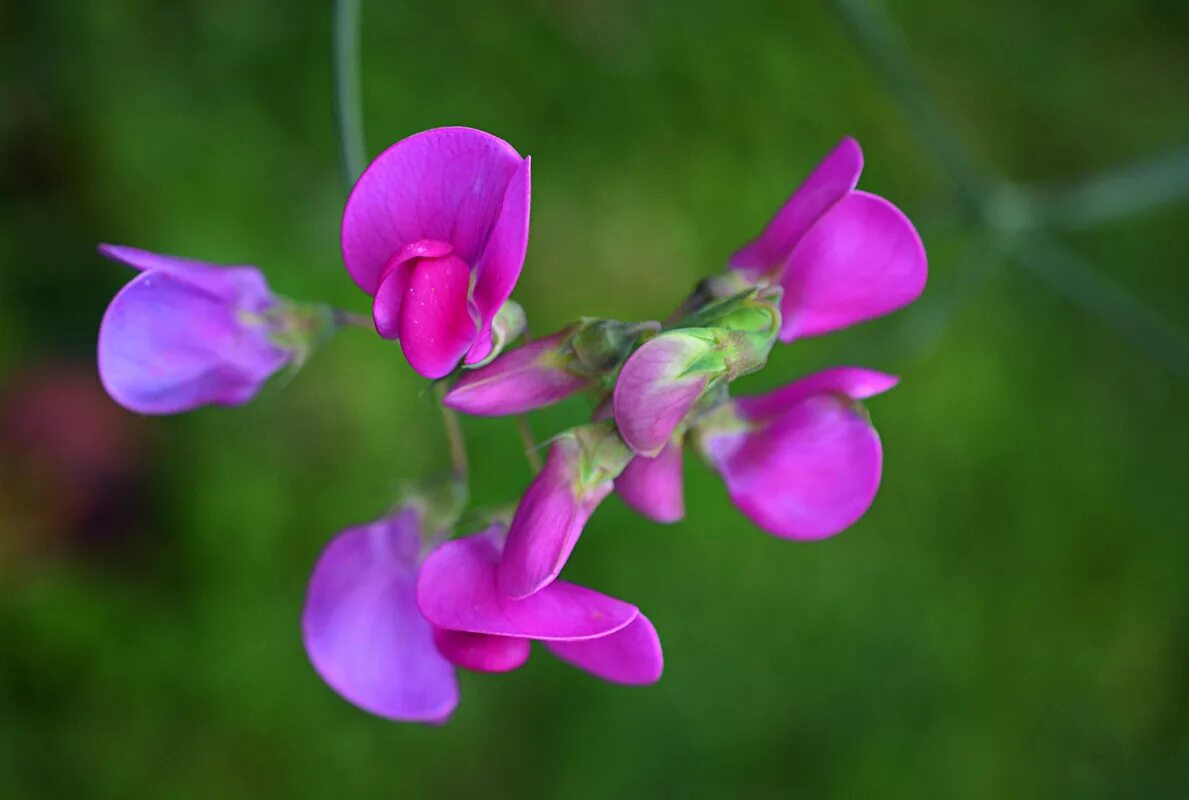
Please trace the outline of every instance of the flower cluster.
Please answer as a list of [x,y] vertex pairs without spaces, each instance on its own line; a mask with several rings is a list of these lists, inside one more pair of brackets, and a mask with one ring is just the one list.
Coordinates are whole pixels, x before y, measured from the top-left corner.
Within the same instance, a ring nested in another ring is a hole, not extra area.
[[[461,464],[447,483],[407,493],[385,519],[339,533],[322,552],[311,579],[303,620],[305,647],[317,671],[336,692],[363,709],[391,719],[441,723],[459,702],[456,669],[502,673],[524,664],[534,640],[568,663],[613,683],[646,684],[660,679],[663,660],[655,627],[634,605],[559,579],[590,517],[612,491],[646,517],[667,524],[684,518],[683,457],[688,444],[721,474],[733,503],[760,528],[780,537],[810,540],[835,535],[870,508],[880,482],[883,449],[861,401],[894,387],[896,377],[859,367],[837,367],[806,376],[762,396],[731,396],[730,383],[764,367],[775,344],[820,335],[891,312],[919,297],[926,281],[926,255],[912,223],[886,199],[855,189],[863,165],[859,145],[846,138],[812,172],[755,240],[734,253],[725,272],[704,280],[665,322],[583,318],[551,335],[528,341],[523,310],[510,298],[525,260],[529,231],[530,162],[499,138],[467,128],[442,128],[405,138],[382,153],[361,176],[344,207],[341,252],[349,275],[373,300],[370,328],[398,343],[411,367],[425,378],[452,380],[442,399],[447,409],[481,416],[521,415],[584,391],[596,401],[590,420],[553,436],[543,465],[510,515],[494,514],[453,539],[466,501]],[[353,316],[274,296],[255,267],[226,268],[104,244],[102,253],[142,271],[111,303],[99,335],[99,367],[107,391],[122,405],[143,413],[175,413],[202,405],[245,403],[278,369],[301,363],[320,339]]]

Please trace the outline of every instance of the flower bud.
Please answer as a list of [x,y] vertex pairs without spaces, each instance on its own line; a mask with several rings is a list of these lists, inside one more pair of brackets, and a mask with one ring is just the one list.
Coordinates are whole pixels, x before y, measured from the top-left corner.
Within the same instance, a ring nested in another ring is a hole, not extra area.
[[504,595],[513,598],[525,598],[547,586],[559,574],[575,545],[586,522],[599,504],[612,491],[614,478],[624,469],[632,455],[610,422],[599,422],[573,429],[562,434],[554,441],[544,466],[524,495],[514,515],[498,570],[499,589]]
[[563,348],[569,331],[564,331],[507,352],[483,367],[465,372],[443,398],[447,406],[466,413],[483,416],[497,416],[522,413],[547,406],[583,389],[590,383],[590,379],[573,371],[574,357]]

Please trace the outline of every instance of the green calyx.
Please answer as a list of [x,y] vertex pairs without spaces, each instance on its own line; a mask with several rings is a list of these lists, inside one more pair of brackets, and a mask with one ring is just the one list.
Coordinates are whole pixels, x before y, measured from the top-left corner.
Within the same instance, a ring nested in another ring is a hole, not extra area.
[[623,442],[613,421],[607,420],[577,427],[563,434],[572,442],[575,449],[574,455],[577,468],[575,472],[576,488],[580,490],[591,489],[612,480],[622,472],[634,456],[630,448]]
[[618,368],[641,339],[660,330],[659,323],[651,322],[629,323],[606,319],[588,319],[579,320],[565,345],[573,355],[573,362],[568,366],[572,371],[592,377],[601,376]]

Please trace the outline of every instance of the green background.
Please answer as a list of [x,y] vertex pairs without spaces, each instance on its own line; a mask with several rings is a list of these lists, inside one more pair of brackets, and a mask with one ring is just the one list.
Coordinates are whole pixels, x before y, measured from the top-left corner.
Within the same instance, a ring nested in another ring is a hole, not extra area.
[[[407,134],[439,125],[468,124],[500,135],[534,160],[532,242],[516,296],[541,334],[577,316],[662,317],[759,227],[840,135],[856,135],[867,155],[861,187],[888,197],[918,222],[930,256],[930,284],[922,301],[891,317],[782,349],[739,389],[755,392],[829,364],[854,363],[901,374],[901,386],[867,404],[885,442],[885,480],[873,508],[855,527],[824,543],[784,542],[758,531],[733,509],[717,476],[689,458],[686,521],[668,528],[645,522],[613,498],[591,520],[566,575],[638,604],[659,628],[667,672],[649,689],[608,686],[537,651],[526,667],[507,676],[462,675],[463,702],[446,728],[399,725],[372,718],[336,697],[308,667],[298,633],[305,583],[320,548],[339,529],[378,517],[400,483],[446,466],[435,408],[396,347],[364,331],[346,330],[284,386],[278,380],[252,405],[151,420],[101,413],[129,452],[124,503],[101,535],[52,513],[70,478],[31,477],[38,449],[6,444],[0,505],[0,798],[809,797],[1169,797],[1189,795],[1189,526],[1184,348],[1085,311],[1078,276],[1020,237],[1010,215],[975,213],[992,188],[955,193],[930,123],[888,89],[900,72],[874,64],[832,5],[794,2],[365,1],[362,53],[368,156]],[[343,196],[332,116],[328,2],[87,2],[0,3],[0,372],[10,402],[47,363],[94,387],[93,340],[104,306],[130,273],[94,254],[98,240],[263,267],[277,292],[366,312],[367,301],[346,276],[336,248]],[[1028,184],[1059,184],[1184,147],[1189,135],[1189,15],[1179,2],[896,2],[887,9],[929,91],[978,170]],[[1186,202],[1174,201],[1047,234],[1183,331],[1189,314]],[[509,420],[465,420],[478,505],[509,502],[530,480]],[[572,401],[533,417],[539,439],[584,418],[584,404]],[[1163,366],[1129,343],[1126,330],[1163,348]],[[1131,189],[1174,177],[1172,194],[1185,195],[1174,163]],[[67,432],[89,417],[47,410]]]

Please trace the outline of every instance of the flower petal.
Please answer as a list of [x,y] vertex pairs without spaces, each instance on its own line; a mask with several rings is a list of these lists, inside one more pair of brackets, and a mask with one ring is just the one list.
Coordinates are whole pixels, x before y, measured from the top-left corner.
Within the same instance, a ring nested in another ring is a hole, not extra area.
[[359,178],[345,206],[342,224],[342,251],[347,270],[365,292],[374,295],[386,262],[405,245],[424,238],[448,242],[467,265],[474,266],[487,248],[488,237],[499,216],[508,184],[523,164],[520,155],[507,142],[481,131],[460,126],[428,130],[397,142],[379,155]]
[[427,722],[444,722],[458,702],[458,686],[453,666],[436,649],[430,624],[421,616],[414,601],[420,540],[416,512],[406,509],[387,519],[366,526],[346,530],[331,541],[318,560],[309,587],[302,621],[304,644],[314,668],[333,689],[350,702],[370,712],[391,719]]
[[662,334],[644,343],[625,363],[616,382],[613,397],[616,424],[624,441],[637,453],[654,456],[660,452],[684,417],[691,410],[708,386],[712,376],[707,373],[689,371],[697,360],[711,350],[712,345],[695,335],[679,330]]
[[913,225],[899,209],[883,198],[857,190],[840,201],[824,215],[802,239],[791,255],[788,269],[782,282],[785,290],[782,300],[783,325],[780,337],[786,343],[800,337],[820,335],[889,313],[915,300],[924,289],[927,277],[927,261],[923,245]]
[[527,250],[529,234],[530,199],[530,158],[525,158],[508,184],[499,216],[491,233],[482,256],[476,265],[473,299],[479,315],[480,329],[465,360],[467,364],[475,364],[484,360],[490,353],[492,345],[492,323],[500,309],[510,297],[519,277]]
[[437,548],[423,564],[418,584],[418,603],[424,615],[437,627],[465,632],[548,640],[577,640],[604,636],[628,625],[639,613],[634,606],[583,587],[557,580],[531,596],[518,600],[508,598],[497,589],[495,576],[500,551],[490,535],[480,534],[446,542]]
[[724,479],[733,501],[759,526],[776,535],[796,539],[818,539],[836,534],[856,521],[870,507],[880,483],[882,454],[879,436],[866,419],[856,412],[847,401],[828,395],[818,395],[798,403],[769,424],[753,432],[706,436],[702,445]]
[[244,265],[229,266],[147,251],[122,245],[100,244],[97,249],[105,257],[144,272],[158,272],[167,274],[201,288],[208,293],[250,311],[259,311],[273,304],[273,296],[261,272],[256,267]]
[[663,655],[659,638],[652,624],[643,614],[639,614],[628,626],[612,634],[595,639],[565,642],[560,641],[546,642],[546,646],[560,659],[610,682],[633,685],[651,684],[659,680],[663,671]]
[[882,393],[894,387],[900,381],[897,376],[863,368],[842,366],[823,370],[800,379],[786,386],[760,396],[735,398],[735,406],[743,417],[754,421],[775,416],[791,408],[809,397],[820,394],[840,394],[855,400],[862,400]]
[[172,414],[209,404],[232,405],[243,403],[254,397],[268,378],[287,363],[291,355],[271,342],[263,323],[255,324],[242,320],[239,310],[218,294],[211,293],[188,277],[156,271],[141,273],[118,293],[103,316],[98,339],[98,366],[101,379],[109,395],[127,409],[146,414]]
[[508,672],[518,668],[530,657],[531,639],[471,633],[434,627],[434,641],[440,653],[456,666],[479,672]]
[[483,367],[464,372],[443,399],[447,406],[466,413],[484,416],[497,416],[523,413],[550,405],[586,387],[591,380],[567,370],[557,350],[566,337],[563,333],[530,343],[505,353]]
[[462,260],[452,254],[443,257],[419,259],[412,267],[407,278],[404,298],[400,308],[399,335],[402,351],[414,370],[428,379],[441,378],[452,371],[473,340],[476,327],[470,312],[468,297],[471,271]]
[[540,590],[559,574],[572,551],[590,515],[611,490],[613,485],[611,481],[584,492],[577,484],[581,450],[573,439],[562,437],[552,445],[544,467],[526,491],[514,514],[498,570],[499,589],[506,597],[525,598]]
[[663,523],[672,523],[681,520],[684,515],[683,484],[683,436],[674,436],[655,459],[637,455],[628,465],[615,481],[615,490],[626,503],[652,520]]
[[373,321],[378,333],[384,338],[399,339],[400,315],[412,271],[419,259],[439,258],[450,254],[453,249],[449,244],[433,240],[419,240],[403,247],[385,265],[374,296],[373,307]]
[[786,202],[757,238],[736,252],[729,261],[732,267],[765,272],[781,265],[786,261],[799,241],[830,208],[848,194],[856,185],[863,168],[862,152],[856,140],[847,136],[822,160]]

